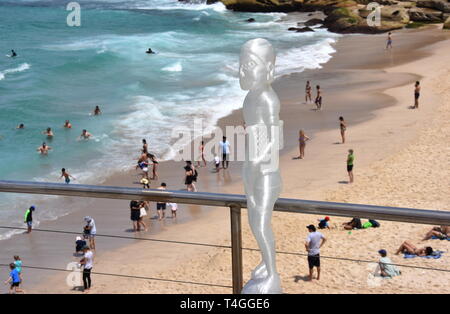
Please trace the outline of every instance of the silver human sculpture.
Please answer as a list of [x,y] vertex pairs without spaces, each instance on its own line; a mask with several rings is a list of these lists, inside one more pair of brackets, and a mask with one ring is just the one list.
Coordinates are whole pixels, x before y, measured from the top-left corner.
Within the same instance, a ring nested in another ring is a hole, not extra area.
[[271,44],[265,39],[257,38],[247,42],[241,47],[239,72],[241,89],[249,91],[244,101],[243,112],[247,136],[246,140],[245,159],[243,166],[243,179],[247,198],[248,218],[251,229],[261,251],[262,261],[252,272],[251,280],[243,287],[242,294],[269,294],[282,293],[280,277],[276,270],[275,242],[271,224],[273,207],[280,194],[282,185],[279,167],[279,151],[283,143],[282,134],[283,121],[279,120],[280,101],[271,86],[274,78],[275,60],[275,51]]

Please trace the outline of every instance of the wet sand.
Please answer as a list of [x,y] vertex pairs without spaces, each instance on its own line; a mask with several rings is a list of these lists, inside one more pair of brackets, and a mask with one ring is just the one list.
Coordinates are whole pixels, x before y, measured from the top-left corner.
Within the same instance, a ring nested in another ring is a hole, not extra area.
[[[279,79],[273,84],[282,102],[281,118],[285,121],[285,147],[282,153],[281,164],[284,186],[282,196],[309,199],[323,199],[327,190],[338,187],[338,182],[346,180],[345,165],[346,150],[352,145],[357,151],[358,168],[363,169],[372,163],[396,152],[416,136],[416,130],[410,130],[409,125],[428,119],[434,113],[428,106],[420,110],[420,115],[408,110],[409,100],[400,100],[397,95],[383,92],[389,88],[400,88],[417,80],[420,76],[408,70],[386,72],[385,66],[396,66],[428,56],[433,51],[422,48],[444,39],[443,33],[435,31],[402,31],[395,38],[395,49],[391,52],[384,51],[384,36],[347,36],[338,41],[336,55],[323,69],[292,74]],[[191,280],[190,260],[196,256],[209,257],[208,267],[219,269],[216,283],[230,285],[229,259],[224,260],[221,255],[229,252],[212,252],[207,248],[132,240],[122,240],[97,237],[96,271],[100,271],[161,277]],[[167,219],[162,222],[147,219],[151,226],[150,232],[136,234],[141,237],[225,244],[229,242],[229,226],[228,209],[180,205],[178,221]],[[10,262],[10,256],[17,254],[21,256],[25,265],[65,268],[67,263],[77,259],[72,256],[75,236],[37,232],[30,235],[19,235],[2,242],[0,249],[0,263]],[[134,236],[130,229],[128,201],[94,200],[82,200],[83,208],[55,221],[41,223],[39,228],[60,230],[81,231],[83,215],[92,215],[96,221],[99,234]],[[128,282],[106,277],[97,277],[95,292],[185,292],[227,292],[222,289],[193,290],[190,286],[180,285],[160,286],[154,282]],[[240,163],[233,162],[229,170],[211,174],[212,165],[199,169],[199,190],[226,193],[243,193],[240,177]],[[27,269],[25,287],[31,292],[70,292],[63,282],[65,275]],[[183,163],[165,162],[160,164],[159,175],[168,185],[168,189],[183,189]],[[320,82],[323,92],[323,111],[317,113],[311,105],[303,104],[305,80]],[[297,153],[297,135],[300,127],[313,139],[307,144],[305,160],[291,160]],[[136,186],[136,171],[114,175],[104,185]],[[342,114],[349,125],[348,132],[349,144],[338,146],[339,135],[337,118]],[[242,120],[240,109],[219,122],[220,126],[240,124]],[[367,128],[361,132],[356,133],[356,127],[377,121],[382,124],[382,129]],[[80,199],[65,198],[61,205],[80,203]],[[425,92],[424,97],[432,103],[435,96]],[[211,283],[214,279],[204,275],[201,281]],[[275,213],[274,224],[281,215]],[[250,259],[246,259],[246,268],[250,267]],[[380,114],[393,109],[392,114]],[[154,189],[158,184],[152,183]]]

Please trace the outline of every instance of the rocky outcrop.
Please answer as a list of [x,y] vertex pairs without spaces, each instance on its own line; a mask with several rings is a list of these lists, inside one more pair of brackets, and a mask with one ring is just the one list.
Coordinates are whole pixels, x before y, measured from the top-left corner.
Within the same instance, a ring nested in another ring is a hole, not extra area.
[[445,22],[443,26],[444,29],[449,29],[450,31],[450,17],[448,17]]
[[417,22],[434,23],[438,23],[443,22],[443,13],[440,11],[435,10],[431,9],[423,9],[415,8],[408,11],[409,16],[411,21]]
[[417,1],[417,7],[420,7],[433,9],[446,13],[450,13],[450,3],[449,1],[441,0],[419,0],[421,1]]
[[[326,27],[331,31],[339,33],[380,33],[402,28],[412,22],[422,25],[421,23],[443,23],[450,15],[450,0],[340,0],[221,0],[227,8],[236,11],[259,12],[285,12],[298,11],[303,12],[322,11],[327,17],[323,21],[319,19],[312,19],[302,24],[307,27],[324,24],[320,27]],[[367,3],[376,2],[381,5],[381,14],[380,25],[372,25],[371,21],[367,19],[369,15],[372,11],[367,10]],[[292,31],[300,31],[301,28],[293,28]]]
[[299,28],[295,27],[292,27],[287,30],[292,31],[293,31],[301,33],[306,32],[314,32],[314,30],[312,28],[308,27]]

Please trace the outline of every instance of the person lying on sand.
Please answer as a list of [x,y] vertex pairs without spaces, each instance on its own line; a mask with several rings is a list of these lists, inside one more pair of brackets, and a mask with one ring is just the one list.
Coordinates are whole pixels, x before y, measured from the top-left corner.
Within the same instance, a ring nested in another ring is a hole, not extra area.
[[413,244],[409,241],[404,241],[397,251],[396,254],[397,255],[401,253],[405,253],[412,254],[419,256],[428,256],[433,254],[433,249],[430,247],[426,247],[418,248]]
[[360,218],[353,218],[350,222],[346,222],[341,225],[343,225],[345,230],[361,229],[362,227],[361,221]]
[[425,236],[423,240],[426,240],[430,239],[434,236],[440,239],[445,239],[450,237],[450,226],[446,226],[442,225],[443,226],[432,228]]

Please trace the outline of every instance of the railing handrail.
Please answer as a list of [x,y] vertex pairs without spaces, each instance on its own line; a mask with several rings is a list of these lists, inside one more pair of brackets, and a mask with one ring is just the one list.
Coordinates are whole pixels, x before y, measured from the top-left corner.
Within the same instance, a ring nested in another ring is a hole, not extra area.
[[[137,199],[161,202],[173,202],[185,204],[192,204],[209,206],[228,207],[236,206],[242,208],[247,208],[246,195],[179,191],[146,189],[126,187],[103,186],[36,182],[12,181],[0,180],[0,192],[22,193],[100,198],[132,200]],[[445,225],[450,225],[450,212],[443,211],[368,205],[317,201],[283,198],[279,198],[274,207],[274,211],[279,211],[296,213],[354,217],[413,223]]]

